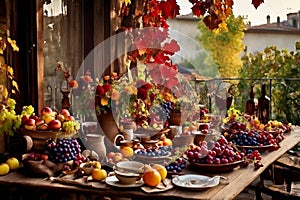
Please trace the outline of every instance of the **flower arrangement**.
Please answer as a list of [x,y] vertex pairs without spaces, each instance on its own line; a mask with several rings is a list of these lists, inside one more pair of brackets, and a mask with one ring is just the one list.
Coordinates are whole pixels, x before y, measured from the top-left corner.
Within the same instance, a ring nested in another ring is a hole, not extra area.
[[90,120],[91,121],[95,121],[96,119],[95,114],[94,116],[95,110],[94,112],[95,103],[94,98],[95,100],[95,87],[97,83],[97,80],[93,80],[93,79],[89,70],[87,70],[84,75],[82,75],[79,79],[77,83],[77,88],[73,90],[73,94],[75,98],[73,102],[73,111],[83,120],[81,121],[86,121]]
[[185,82],[181,81],[177,73],[172,73],[163,67],[161,66],[157,66],[152,70],[147,69],[147,65],[140,63],[138,65],[139,74],[134,80],[131,76],[130,72],[120,77],[115,72],[110,76],[105,76],[100,81],[96,88],[96,98],[95,96],[96,111],[97,115],[101,115],[102,113],[113,112],[119,119],[121,121],[125,119],[130,119],[134,121],[138,127],[149,129],[162,129],[168,126],[171,111],[178,109],[179,111],[186,110],[192,111],[188,114],[193,115],[196,110],[193,105],[197,101],[193,95],[188,93],[192,90],[186,87]]
[[75,89],[78,88],[78,82],[76,80],[72,79],[71,78],[71,67],[65,67],[62,62],[58,62],[57,61],[56,70],[61,71],[63,76],[66,83],[66,88],[62,88],[60,89],[64,89],[68,90],[73,88]]

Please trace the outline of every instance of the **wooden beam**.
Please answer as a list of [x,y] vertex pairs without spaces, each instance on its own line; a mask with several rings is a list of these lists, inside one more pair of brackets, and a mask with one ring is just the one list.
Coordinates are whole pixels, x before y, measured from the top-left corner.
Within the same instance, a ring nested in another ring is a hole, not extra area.
[[37,79],[38,99],[38,110],[41,110],[44,106],[44,91],[43,87],[44,83],[43,76],[44,78],[44,61],[43,42],[43,1],[41,0],[36,0],[36,14],[37,38]]

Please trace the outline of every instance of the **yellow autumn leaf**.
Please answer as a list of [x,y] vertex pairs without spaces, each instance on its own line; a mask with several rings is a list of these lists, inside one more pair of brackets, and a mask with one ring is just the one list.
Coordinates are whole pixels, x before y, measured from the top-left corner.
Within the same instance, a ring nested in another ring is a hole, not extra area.
[[128,6],[126,5],[131,4],[131,0],[125,0],[125,5]]
[[13,69],[13,68],[9,66],[7,66],[7,71],[11,77],[12,75],[13,77],[13,72],[14,74]]
[[4,87],[3,90],[3,96],[5,100],[8,96],[8,91],[6,87]]
[[19,49],[17,45],[15,40],[10,40],[12,39],[8,37],[7,40],[10,44],[14,51],[19,51]]
[[14,80],[12,80],[12,84],[14,88],[16,88],[17,91],[19,91],[18,85],[16,81]]

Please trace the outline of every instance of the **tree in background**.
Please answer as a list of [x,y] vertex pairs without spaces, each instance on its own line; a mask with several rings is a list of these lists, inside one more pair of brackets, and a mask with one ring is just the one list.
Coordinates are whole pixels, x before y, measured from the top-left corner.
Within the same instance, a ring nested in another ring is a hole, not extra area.
[[217,69],[218,69],[221,77],[239,77],[239,72],[242,67],[242,62],[240,58],[240,54],[244,51],[245,46],[243,42],[245,26],[244,22],[242,17],[235,17],[234,15],[230,15],[226,21],[227,27],[211,30],[208,28],[202,20],[199,23],[198,29],[200,33],[198,39],[202,47],[207,50],[210,57],[207,58],[206,67],[210,68],[211,65],[213,65],[212,62],[217,65]]

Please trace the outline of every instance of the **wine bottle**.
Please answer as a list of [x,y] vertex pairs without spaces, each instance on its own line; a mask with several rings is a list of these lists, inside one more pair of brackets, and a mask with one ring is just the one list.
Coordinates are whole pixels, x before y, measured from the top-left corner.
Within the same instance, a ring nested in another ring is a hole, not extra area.
[[245,113],[249,115],[255,115],[256,110],[255,105],[254,94],[254,90],[253,92],[254,85],[251,85],[250,90],[250,94],[249,92],[250,99],[247,100],[246,105],[246,111]]
[[261,96],[258,100],[258,119],[259,119],[261,123],[266,124],[268,123],[270,114],[270,99],[266,94],[266,86],[264,83],[261,88]]

